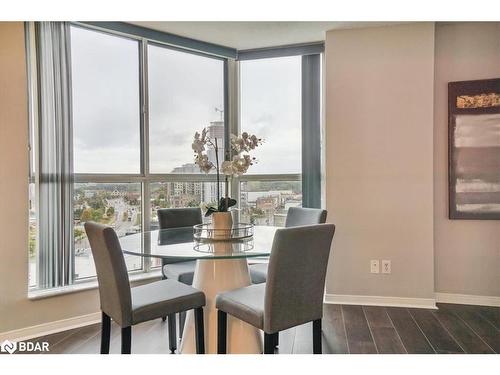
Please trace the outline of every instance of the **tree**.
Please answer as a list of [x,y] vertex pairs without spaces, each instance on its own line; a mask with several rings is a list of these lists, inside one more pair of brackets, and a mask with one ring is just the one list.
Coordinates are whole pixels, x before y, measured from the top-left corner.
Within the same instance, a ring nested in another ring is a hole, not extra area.
[[107,208],[106,213],[109,216],[113,216],[115,212],[115,210],[113,206],[111,206]]
[[85,233],[82,229],[74,227],[74,239],[77,240],[83,240],[81,239],[85,238]]
[[92,213],[92,220],[98,222],[99,222],[102,220],[104,213],[104,209],[100,208],[99,209],[93,210]]
[[85,222],[92,220],[92,211],[94,211],[90,208],[86,208],[81,214],[80,217],[80,221]]
[[190,201],[189,201],[187,205],[187,207],[199,207],[199,203],[195,200],[194,199]]

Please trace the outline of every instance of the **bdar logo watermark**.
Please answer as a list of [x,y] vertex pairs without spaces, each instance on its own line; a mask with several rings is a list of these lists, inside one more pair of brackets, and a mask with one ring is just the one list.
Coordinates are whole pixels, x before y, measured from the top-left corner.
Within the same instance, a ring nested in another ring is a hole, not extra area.
[[38,342],[22,341],[18,342],[6,340],[0,344],[0,351],[6,353],[12,354],[16,352],[49,352],[49,342]]

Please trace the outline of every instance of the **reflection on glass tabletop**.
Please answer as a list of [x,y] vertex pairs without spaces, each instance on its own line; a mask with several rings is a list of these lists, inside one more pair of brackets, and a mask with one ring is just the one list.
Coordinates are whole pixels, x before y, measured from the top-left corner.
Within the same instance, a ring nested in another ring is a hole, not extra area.
[[[147,257],[171,259],[217,259],[240,258],[261,257],[270,255],[274,234],[278,227],[262,226],[255,226],[253,237],[242,240],[230,241],[198,242],[193,239],[193,227],[186,227],[158,230],[130,235],[120,238],[120,243],[124,253],[131,255]],[[151,252],[147,251],[142,252],[143,244],[147,250],[150,243]]]

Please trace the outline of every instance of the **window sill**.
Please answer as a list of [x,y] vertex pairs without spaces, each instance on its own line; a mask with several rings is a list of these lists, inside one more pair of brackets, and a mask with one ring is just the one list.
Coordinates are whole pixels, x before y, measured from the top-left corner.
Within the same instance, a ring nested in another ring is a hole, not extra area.
[[[28,300],[38,300],[62,295],[80,292],[88,290],[97,289],[98,285],[97,279],[93,279],[92,281],[84,282],[79,283],[63,287],[28,291]],[[147,273],[141,273],[129,275],[129,279],[131,283],[132,283],[161,278],[161,270],[157,270]]]

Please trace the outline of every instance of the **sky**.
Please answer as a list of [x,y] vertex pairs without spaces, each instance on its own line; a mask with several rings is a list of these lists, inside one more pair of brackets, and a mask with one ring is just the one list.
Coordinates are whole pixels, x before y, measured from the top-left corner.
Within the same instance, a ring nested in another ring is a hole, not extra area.
[[[137,41],[87,30],[73,26],[71,30],[72,91],[74,147],[74,172],[79,173],[140,173],[140,104],[139,45]],[[223,109],[223,61],[153,45],[148,46],[149,127],[150,163],[150,173],[170,173],[174,167],[193,162],[191,144],[195,131],[200,131],[212,121],[220,120],[220,114],[214,108]],[[259,161],[249,169],[249,173],[301,173],[301,73],[300,56],[241,62],[240,124],[242,130],[254,134],[265,141],[253,154]]]

